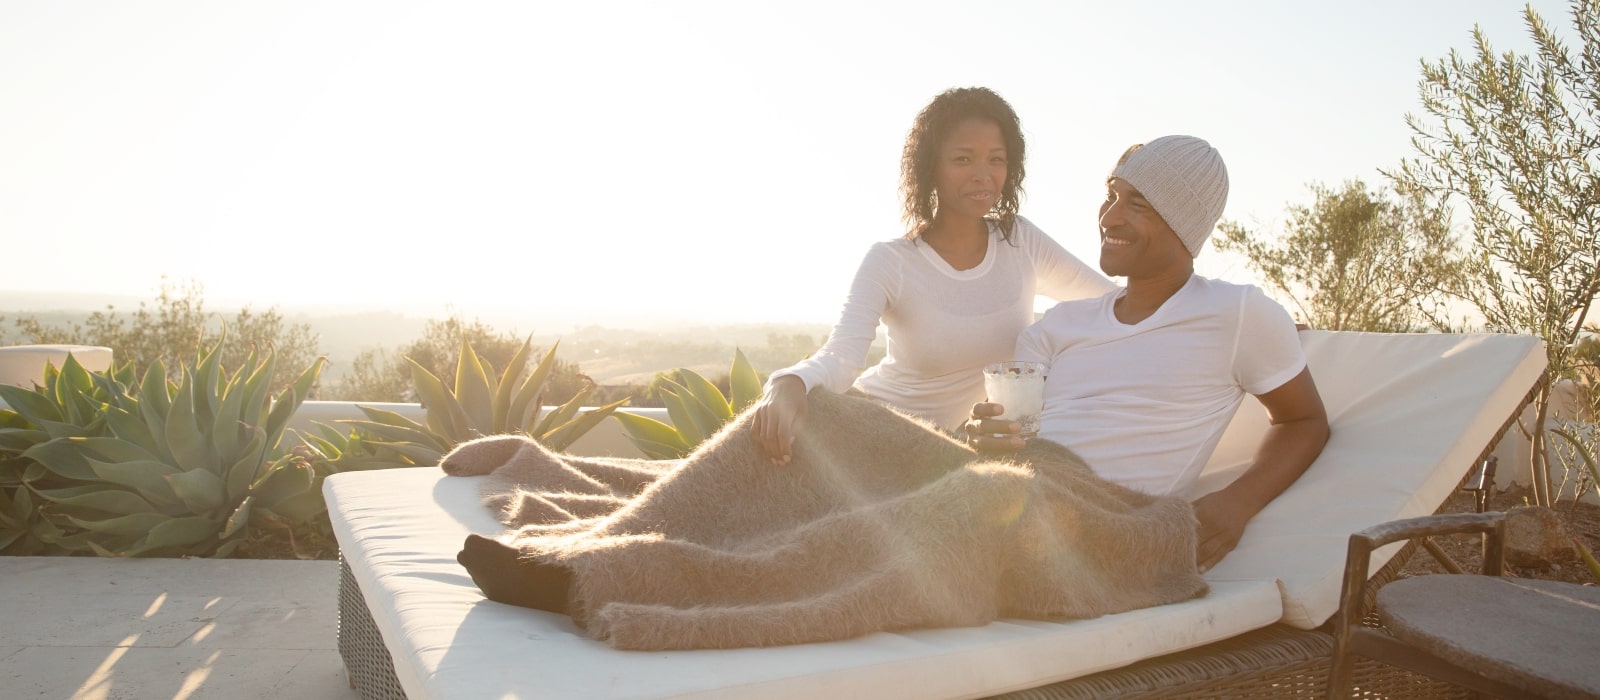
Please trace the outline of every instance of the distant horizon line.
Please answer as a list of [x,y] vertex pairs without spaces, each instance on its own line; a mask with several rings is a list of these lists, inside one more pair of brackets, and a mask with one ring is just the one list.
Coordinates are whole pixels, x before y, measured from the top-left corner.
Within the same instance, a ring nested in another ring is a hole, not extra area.
[[[712,315],[665,314],[627,310],[604,309],[583,311],[532,306],[525,309],[511,308],[501,304],[485,304],[471,307],[455,302],[417,302],[335,301],[313,302],[245,300],[207,293],[202,299],[208,312],[227,315],[244,308],[260,311],[274,308],[285,315],[332,316],[372,313],[389,313],[422,320],[443,319],[459,316],[468,320],[534,322],[541,324],[614,326],[620,328],[646,328],[692,324],[763,326],[831,326],[837,319],[794,317],[755,319],[743,316],[719,317]],[[139,303],[154,303],[158,293],[140,294],[120,292],[56,291],[0,289],[0,315],[47,313],[90,313],[111,307],[116,311],[136,312]]]

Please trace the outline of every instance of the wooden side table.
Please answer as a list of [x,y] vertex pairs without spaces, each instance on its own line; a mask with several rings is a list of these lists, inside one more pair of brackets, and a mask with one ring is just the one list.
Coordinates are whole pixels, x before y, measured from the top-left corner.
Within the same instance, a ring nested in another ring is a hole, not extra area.
[[[1404,668],[1483,693],[1510,698],[1600,698],[1600,588],[1565,583],[1503,577],[1504,513],[1439,515],[1385,523],[1351,535],[1340,609],[1335,618],[1335,639],[1327,697],[1350,698],[1352,657],[1362,656]],[[1367,572],[1372,550],[1395,542],[1438,535],[1472,532],[1485,533],[1484,574],[1434,574],[1392,581],[1370,595]],[[1387,631],[1362,625],[1369,601]]]
[[1465,574],[1436,574],[1397,580],[1379,590],[1375,610],[1395,638],[1457,667],[1518,689],[1519,695],[1553,698],[1600,698],[1600,587],[1550,581]]

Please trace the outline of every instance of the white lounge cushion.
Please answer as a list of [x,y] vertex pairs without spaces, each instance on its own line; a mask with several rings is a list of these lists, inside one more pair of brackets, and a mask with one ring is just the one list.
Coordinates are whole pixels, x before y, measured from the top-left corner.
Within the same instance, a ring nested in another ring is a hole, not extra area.
[[[1431,512],[1442,502],[1535,383],[1545,365],[1543,344],[1532,337],[1500,335],[1395,335],[1307,331],[1301,338],[1334,426],[1329,447],[1303,478],[1252,521],[1239,548],[1208,574],[1214,590],[1202,599],[1095,619],[1062,623],[1005,620],[984,627],[880,634],[835,643],[724,651],[618,652],[582,636],[566,618],[486,601],[453,558],[467,532],[498,533],[498,525],[477,502],[477,480],[444,476],[434,468],[350,473],[329,477],[324,488],[337,538],[394,660],[397,677],[411,698],[520,697],[629,698],[662,697],[888,697],[950,698],[979,697],[1076,677],[1223,639],[1282,620],[1299,627],[1316,627],[1336,609],[1347,534],[1383,521]],[[1247,399],[1202,478],[1196,494],[1218,488],[1239,474],[1267,426],[1260,405]],[[1374,557],[1380,563],[1393,554],[1387,549]]]
[[[1547,365],[1543,342],[1532,336],[1493,334],[1391,334],[1303,331],[1300,338],[1333,427],[1329,443],[1307,473],[1251,521],[1238,548],[1206,576],[1214,582],[1279,578],[1284,592],[1284,623],[1305,629],[1317,628],[1337,611],[1348,535],[1385,521],[1431,514],[1442,504],[1516,411]],[[1214,490],[1237,476],[1252,455],[1267,420],[1259,403],[1247,398],[1198,485],[1196,494]],[[1373,572],[1399,549],[1396,545],[1374,554]]]
[[983,627],[882,633],[840,642],[767,648],[678,652],[622,652],[584,637],[566,617],[486,601],[454,558],[467,532],[498,533],[497,524],[477,501],[478,478],[447,477],[434,468],[345,473],[327,478],[324,489],[339,543],[393,657],[397,678],[410,698],[548,697],[555,698],[759,697],[764,698],[888,697],[949,698],[979,697],[1119,667],[1147,657],[1203,645],[1271,624],[1281,616],[1279,591],[1271,580],[1219,582],[1206,598],[1067,624],[1006,619]]

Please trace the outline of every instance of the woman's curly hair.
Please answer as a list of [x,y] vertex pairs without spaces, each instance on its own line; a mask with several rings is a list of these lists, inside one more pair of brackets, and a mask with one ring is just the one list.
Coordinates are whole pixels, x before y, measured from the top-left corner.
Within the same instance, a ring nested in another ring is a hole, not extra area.
[[939,149],[955,128],[965,120],[976,118],[994,122],[1000,128],[1007,152],[1007,170],[1006,179],[994,210],[1004,237],[1009,243],[1022,192],[1022,184],[1025,174],[1025,145],[1018,116],[1006,101],[990,89],[974,87],[950,89],[934,98],[917,116],[906,140],[901,161],[901,189],[903,200],[903,218],[908,227],[907,238],[916,239],[932,222],[938,205],[934,182]]

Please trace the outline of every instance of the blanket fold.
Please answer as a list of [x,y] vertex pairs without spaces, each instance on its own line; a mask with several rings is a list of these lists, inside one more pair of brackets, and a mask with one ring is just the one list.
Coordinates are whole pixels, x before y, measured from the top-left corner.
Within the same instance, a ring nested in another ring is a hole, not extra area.
[[813,391],[790,465],[771,465],[751,436],[748,411],[683,460],[659,461],[583,458],[549,452],[526,437],[496,436],[459,445],[440,464],[451,475],[487,474],[482,495],[524,557],[565,565],[574,572],[574,620],[591,635],[621,649],[721,648],[829,641],[886,630],[984,624],[1000,617],[1058,619],[1091,617],[1193,598],[1207,590],[1195,567],[1196,530],[1191,506],[1179,498],[1150,496],[1100,479],[1068,449],[1039,439],[1008,459],[986,458],[924,423],[863,398]]

